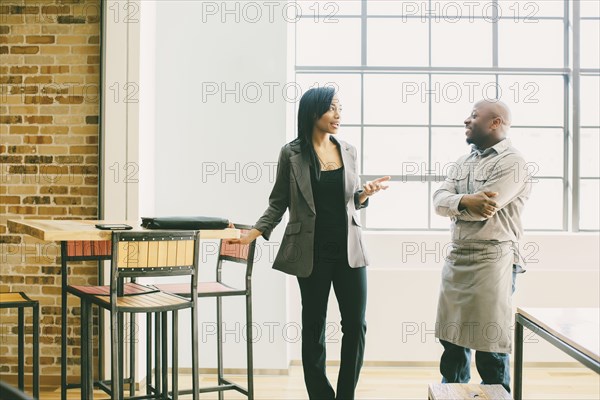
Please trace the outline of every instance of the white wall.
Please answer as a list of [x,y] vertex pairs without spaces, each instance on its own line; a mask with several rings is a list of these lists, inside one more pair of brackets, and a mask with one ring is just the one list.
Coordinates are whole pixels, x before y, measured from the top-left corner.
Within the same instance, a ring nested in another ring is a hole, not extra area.
[[[208,7],[221,7],[223,3],[191,1],[161,1],[156,4],[156,114],[141,117],[154,118],[156,135],[154,203],[156,215],[201,215],[226,217],[235,222],[253,225],[266,208],[280,147],[285,143],[286,104],[281,96],[270,98],[265,83],[283,85],[286,79],[286,25],[281,18],[270,21],[266,17],[254,23],[242,17],[236,21],[236,13],[225,16],[225,22]],[[258,250],[262,255],[255,265],[253,282],[254,296],[254,319],[260,328],[261,338],[255,345],[255,368],[286,368],[288,364],[287,347],[280,334],[274,337],[272,343],[265,339],[273,323],[285,324],[286,318],[286,287],[284,275],[271,270],[268,253],[270,249],[261,242]],[[243,298],[224,299],[227,331],[225,364],[234,368],[245,367],[243,325]],[[214,300],[201,300],[201,367],[215,366],[214,325]],[[211,279],[215,257],[210,257],[203,267],[201,279]],[[222,89],[233,90],[222,99]],[[186,359],[181,359],[182,367],[188,366]],[[258,97],[257,87],[265,91]],[[211,95],[209,89],[220,91]],[[279,230],[272,239],[279,237]]]

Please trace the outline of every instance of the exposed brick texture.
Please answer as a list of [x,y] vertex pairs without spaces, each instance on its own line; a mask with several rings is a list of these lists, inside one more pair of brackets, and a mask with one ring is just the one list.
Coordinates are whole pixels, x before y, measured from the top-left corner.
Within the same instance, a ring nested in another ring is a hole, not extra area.
[[[0,253],[0,291],[22,291],[40,302],[41,370],[44,382],[59,382],[60,368],[60,244],[46,243],[7,230],[7,219],[32,218],[81,219],[96,219],[98,212],[98,91],[100,53],[99,26],[100,0],[2,0],[0,10]],[[16,311],[0,310],[0,378],[14,381],[17,369]],[[69,298],[69,339],[68,376],[79,376],[79,304],[75,298]],[[78,283],[96,284],[95,263],[72,263],[70,277]],[[31,336],[26,336],[26,373],[31,372]],[[26,324],[30,333],[31,313],[26,312]]]

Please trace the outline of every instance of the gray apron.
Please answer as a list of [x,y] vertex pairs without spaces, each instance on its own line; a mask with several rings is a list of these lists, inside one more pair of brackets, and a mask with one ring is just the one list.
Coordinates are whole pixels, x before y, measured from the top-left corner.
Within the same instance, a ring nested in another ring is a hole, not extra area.
[[437,312],[436,337],[463,347],[487,352],[510,353],[512,345],[511,336],[512,310],[512,267],[515,260],[515,247],[512,241],[503,242],[468,240],[455,240],[452,245],[443,267],[440,293]]

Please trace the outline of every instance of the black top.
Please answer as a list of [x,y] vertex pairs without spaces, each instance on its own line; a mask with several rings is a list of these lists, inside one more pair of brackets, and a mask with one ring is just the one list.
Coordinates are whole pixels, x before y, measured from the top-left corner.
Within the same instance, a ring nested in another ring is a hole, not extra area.
[[315,260],[326,261],[337,261],[347,259],[347,252],[346,211],[344,199],[344,166],[335,170],[321,171],[320,181],[317,181],[314,171],[311,168],[311,183],[316,210],[315,231],[315,243],[314,247],[315,255]]

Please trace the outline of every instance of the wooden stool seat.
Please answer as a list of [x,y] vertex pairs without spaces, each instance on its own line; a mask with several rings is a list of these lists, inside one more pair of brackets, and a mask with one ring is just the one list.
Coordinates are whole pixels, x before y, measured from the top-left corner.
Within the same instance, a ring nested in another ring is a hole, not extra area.
[[12,304],[21,303],[25,303],[33,301],[26,297],[25,293],[19,292],[0,292],[0,304],[5,305],[8,307],[12,307]]
[[512,400],[512,398],[502,385],[488,385],[466,384],[451,383],[449,384],[429,384],[429,400],[464,400],[468,399],[489,400]]

